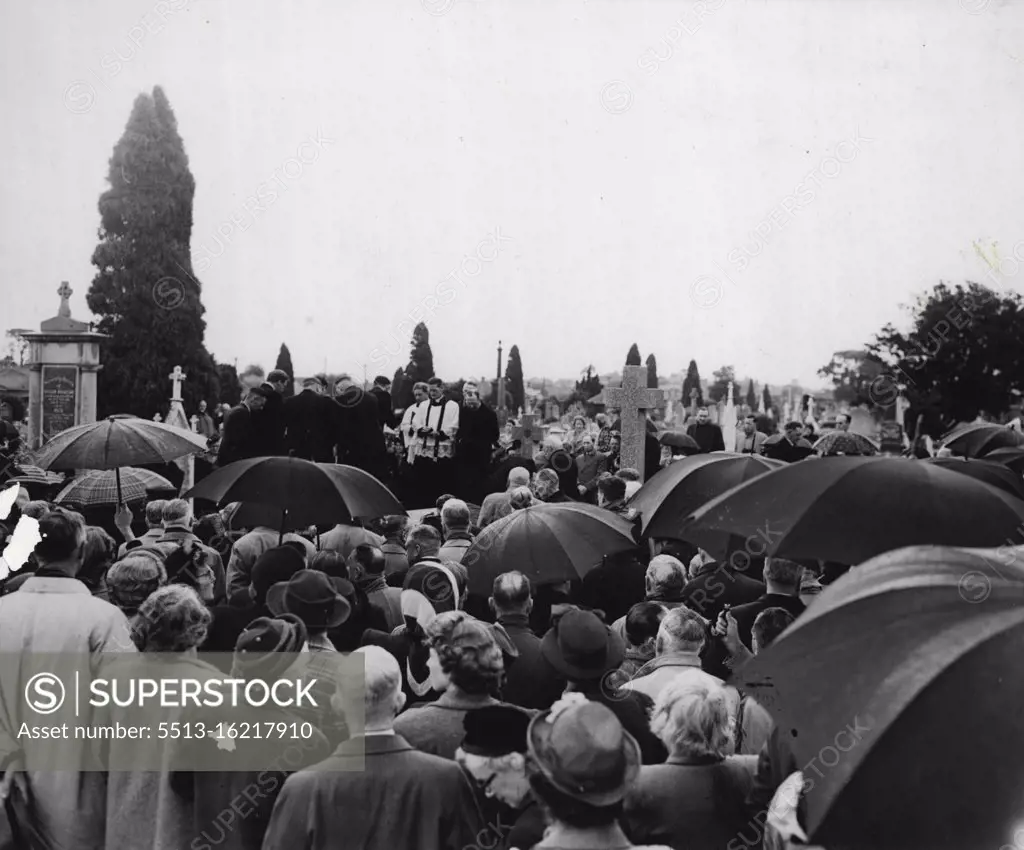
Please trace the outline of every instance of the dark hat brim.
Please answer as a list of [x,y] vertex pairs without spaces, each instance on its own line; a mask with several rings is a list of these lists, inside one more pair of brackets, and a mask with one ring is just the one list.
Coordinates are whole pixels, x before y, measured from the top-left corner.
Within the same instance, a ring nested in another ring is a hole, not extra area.
[[319,631],[338,627],[348,620],[351,614],[351,604],[339,593],[333,598],[328,617],[314,617],[310,614],[313,606],[289,599],[287,594],[288,582],[281,582],[274,585],[268,590],[266,603],[269,610],[276,616],[290,614],[302,620],[306,628]]
[[572,680],[592,680],[602,678],[606,673],[619,667],[625,658],[625,646],[623,640],[610,628],[608,632],[604,664],[599,667],[581,667],[566,660],[558,644],[556,628],[550,628],[541,643],[542,654],[555,669],[559,673]]

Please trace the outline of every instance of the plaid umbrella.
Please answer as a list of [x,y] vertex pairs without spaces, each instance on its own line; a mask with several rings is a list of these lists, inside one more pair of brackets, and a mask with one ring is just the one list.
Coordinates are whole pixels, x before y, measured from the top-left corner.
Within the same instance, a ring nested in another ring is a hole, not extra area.
[[834,456],[838,455],[853,456],[872,456],[878,454],[878,447],[869,439],[859,434],[842,431],[832,431],[815,442],[813,449],[821,456]]
[[72,504],[84,507],[103,505],[116,505],[120,501],[125,503],[146,500],[147,482],[156,479],[163,483],[149,489],[175,489],[169,481],[147,470],[125,467],[120,470],[120,500],[116,470],[91,470],[70,482],[55,498],[57,504]]
[[49,485],[59,484],[64,480],[64,476],[58,473],[50,472],[45,471],[37,466],[29,464],[17,464],[14,471],[15,473],[10,480],[25,484],[26,483]]

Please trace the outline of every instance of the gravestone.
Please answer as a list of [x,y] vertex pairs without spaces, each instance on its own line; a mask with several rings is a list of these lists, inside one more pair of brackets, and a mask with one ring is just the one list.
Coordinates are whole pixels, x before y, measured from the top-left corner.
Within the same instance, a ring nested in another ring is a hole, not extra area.
[[517,456],[533,459],[536,449],[536,444],[543,439],[543,432],[538,421],[538,417],[532,414],[525,414],[520,416],[519,423],[512,431],[512,441],[521,441],[520,447],[516,452]]
[[621,423],[621,442],[620,455],[622,468],[632,468],[639,471],[641,482],[644,478],[646,429],[646,411],[658,408],[664,402],[664,390],[646,387],[647,369],[643,366],[625,366],[623,372],[622,387],[605,388],[605,395],[608,406],[619,410]]
[[30,450],[37,449],[56,434],[73,426],[95,422],[97,405],[96,380],[100,367],[99,344],[109,336],[91,331],[91,324],[71,319],[69,300],[73,290],[65,280],[56,292],[61,299],[57,316],[41,323],[39,332],[26,332],[20,336],[29,344],[28,417],[29,421],[28,440]]
[[880,450],[883,454],[892,454],[897,455],[902,453],[904,449],[904,433],[903,428],[898,422],[892,421],[886,421],[881,423],[879,428]]
[[[193,430],[185,413],[181,393],[181,384],[188,377],[177,364],[168,378],[172,383],[172,395],[170,401],[170,407],[164,424],[184,430],[189,431]],[[194,483],[195,456],[192,454],[174,460],[175,465],[181,470],[184,476],[181,490],[182,494],[192,487]]]
[[737,431],[737,417],[734,399],[734,386],[732,382],[729,382],[727,399],[723,415],[722,427],[725,450],[731,452],[735,450]]

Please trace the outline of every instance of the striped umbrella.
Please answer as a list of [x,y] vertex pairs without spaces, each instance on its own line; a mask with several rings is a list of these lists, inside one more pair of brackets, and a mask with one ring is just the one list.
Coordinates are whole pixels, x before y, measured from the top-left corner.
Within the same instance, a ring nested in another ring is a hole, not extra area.
[[59,484],[64,480],[64,476],[58,473],[45,471],[37,466],[29,464],[17,464],[15,467],[15,473],[10,480],[24,484],[29,483],[33,484],[50,485]]
[[[118,470],[90,470],[72,481],[56,496],[55,502],[73,504],[84,507],[102,505],[115,505],[121,502],[130,502],[146,500],[147,490],[177,489],[168,480],[151,471],[129,467],[125,467]],[[120,489],[117,480],[118,471],[120,475]]]

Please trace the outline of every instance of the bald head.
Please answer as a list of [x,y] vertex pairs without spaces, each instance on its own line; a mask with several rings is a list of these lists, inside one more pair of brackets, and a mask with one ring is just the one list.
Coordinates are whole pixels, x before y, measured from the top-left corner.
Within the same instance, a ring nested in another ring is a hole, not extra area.
[[405,697],[401,689],[401,670],[395,657],[381,647],[375,646],[367,646],[356,649],[354,655],[362,655],[364,667],[364,687],[365,729],[369,731],[391,728],[394,718],[404,706]]
[[530,474],[527,469],[520,467],[515,467],[508,473],[508,491],[518,487],[528,486],[530,482]]
[[648,597],[671,601],[677,600],[687,580],[686,570],[681,562],[676,558],[667,554],[660,554],[651,559],[646,572],[646,589]]

